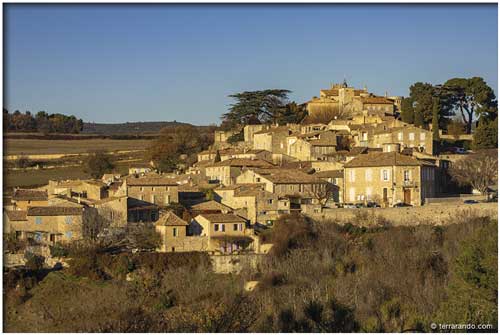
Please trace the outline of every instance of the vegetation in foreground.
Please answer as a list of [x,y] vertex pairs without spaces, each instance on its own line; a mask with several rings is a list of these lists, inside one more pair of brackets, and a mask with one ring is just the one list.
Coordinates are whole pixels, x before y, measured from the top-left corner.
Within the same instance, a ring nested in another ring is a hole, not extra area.
[[[430,323],[477,323],[497,325],[497,222],[483,217],[468,217],[448,226],[392,227],[390,223],[376,218],[356,218],[356,225],[340,225],[334,222],[315,222],[301,216],[284,216],[263,237],[276,245],[256,269],[248,269],[238,275],[215,274],[210,269],[208,257],[204,254],[152,254],[148,253],[112,255],[104,252],[70,252],[71,267],[60,271],[39,270],[34,260],[30,269],[4,272],[5,330],[12,332],[81,332],[299,332],[368,332],[431,331]],[[242,288],[248,280],[258,280],[259,284],[253,292],[247,292]],[[362,227],[368,220],[374,223]]]

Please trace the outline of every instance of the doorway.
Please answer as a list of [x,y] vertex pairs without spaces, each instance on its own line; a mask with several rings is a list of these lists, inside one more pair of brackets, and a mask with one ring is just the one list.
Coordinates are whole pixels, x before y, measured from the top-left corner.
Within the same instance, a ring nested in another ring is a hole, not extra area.
[[404,203],[407,204],[411,204],[411,189],[404,189]]

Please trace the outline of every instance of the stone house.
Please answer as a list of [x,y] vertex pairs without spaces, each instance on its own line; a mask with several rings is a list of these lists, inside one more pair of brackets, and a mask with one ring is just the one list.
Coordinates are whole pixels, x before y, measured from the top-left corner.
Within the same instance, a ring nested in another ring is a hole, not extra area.
[[224,214],[231,213],[233,212],[233,208],[230,207],[214,200],[207,200],[209,201],[202,202],[194,205],[190,207],[190,212],[193,217],[202,214],[215,214],[220,213]]
[[24,189],[15,189],[12,197],[11,201],[13,205],[14,209],[25,210],[30,206],[48,206],[48,194],[46,190]]
[[321,196],[327,189],[327,183],[313,175],[308,174],[299,170],[291,169],[250,169],[241,174],[236,180],[236,184],[263,184],[266,191],[280,196],[289,196],[298,195],[303,198],[314,200]]
[[336,152],[337,148],[337,135],[335,131],[327,130],[325,131],[319,131],[287,137],[287,154],[298,159],[298,160],[305,161],[321,160],[326,155]]
[[264,160],[256,159],[251,159],[235,158],[231,159],[214,163],[210,165],[206,166],[205,170],[206,176],[210,181],[217,181],[223,185],[230,185],[234,184],[236,177],[240,175],[244,169],[249,168],[270,168],[274,165]]
[[258,223],[270,225],[282,215],[290,213],[294,204],[288,197],[280,196],[264,190],[262,184],[240,184],[229,187],[222,187],[214,190],[222,203],[236,210],[243,210],[245,214],[241,215],[247,218],[253,224]]
[[272,153],[268,151],[264,150],[256,149],[248,149],[244,148],[240,149],[230,148],[218,150],[207,150],[203,151],[198,154],[198,162],[207,161],[213,161],[217,155],[217,151],[219,152],[220,160],[223,161],[234,158],[251,159],[260,159],[268,161],[272,161]]
[[190,225],[191,234],[198,236],[206,236],[208,239],[208,251],[216,251],[224,254],[242,250],[252,249],[255,236],[253,230],[247,227],[247,220],[234,214],[200,214],[193,219]]
[[384,144],[395,143],[400,144],[401,148],[414,148],[432,155],[434,150],[433,147],[433,135],[431,131],[410,125],[407,126],[375,130],[372,137],[369,141],[368,146],[376,148],[382,148]]
[[373,152],[366,154],[360,155],[344,165],[344,197],[346,202],[354,202],[375,201],[386,206],[392,206],[397,203],[404,203],[415,206],[420,206],[426,197],[434,197],[436,188],[435,181],[435,165],[426,162],[411,156],[403,155],[396,151],[385,152]]
[[161,214],[159,219],[155,225],[155,230],[161,235],[161,244],[158,251],[163,252],[181,252],[202,251],[206,251],[208,248],[208,238],[200,236],[189,236],[189,223],[180,218],[171,211],[166,212]]
[[155,204],[131,197],[127,197],[127,222],[131,223],[144,222],[156,222],[159,218],[160,206]]
[[256,132],[254,134],[253,148],[256,149],[265,150],[273,153],[274,154],[287,154],[287,137],[291,136],[295,132],[300,132],[299,125],[288,125],[286,126],[276,126]]
[[254,134],[259,131],[266,130],[270,128],[270,125],[266,124],[258,124],[256,125],[246,125],[244,128],[244,141],[248,143],[252,144],[254,140]]
[[136,177],[133,176],[126,178],[125,183],[128,197],[133,198],[156,205],[160,207],[164,207],[169,205],[172,203],[179,203],[178,188],[178,184],[170,178],[159,176],[154,176]]
[[144,175],[149,173],[153,171],[153,169],[151,165],[149,164],[144,164],[142,165],[136,165],[129,167],[128,174],[131,175]]
[[332,190],[333,191],[332,200],[337,203],[344,203],[344,189],[343,191],[344,183],[344,173],[343,168],[339,170],[328,170],[320,171],[313,174],[320,179],[325,181],[333,185]]
[[61,195],[66,196],[70,198],[79,198],[96,200],[100,200],[108,197],[107,185],[100,180],[79,180],[57,181],[50,180],[47,189],[49,197],[54,196]]
[[30,207],[25,211],[7,211],[7,231],[15,234],[17,239],[26,240],[31,239],[36,242],[49,245],[57,243],[68,243],[82,238],[83,225],[93,209],[74,205],[72,206],[38,206]]

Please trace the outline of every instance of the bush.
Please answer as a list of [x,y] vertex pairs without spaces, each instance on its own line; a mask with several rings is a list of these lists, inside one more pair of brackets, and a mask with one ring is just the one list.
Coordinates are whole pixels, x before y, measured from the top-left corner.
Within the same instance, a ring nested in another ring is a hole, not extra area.
[[26,268],[33,271],[37,271],[42,269],[45,263],[45,257],[28,252],[26,252],[25,255],[26,262],[25,264]]
[[273,255],[280,256],[284,255],[291,249],[299,248],[304,246],[315,238],[315,235],[312,228],[312,223],[309,219],[302,215],[296,214],[290,214],[279,217],[279,219],[275,221],[272,233],[272,239],[273,247],[271,251]]

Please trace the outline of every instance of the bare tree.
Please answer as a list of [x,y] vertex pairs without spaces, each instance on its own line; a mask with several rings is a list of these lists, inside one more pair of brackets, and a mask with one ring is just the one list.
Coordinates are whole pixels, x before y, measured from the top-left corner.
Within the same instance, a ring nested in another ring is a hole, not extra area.
[[310,196],[317,200],[321,207],[324,207],[328,201],[328,200],[332,199],[337,187],[331,183],[328,183],[326,181],[324,185],[318,184],[320,185],[314,185],[309,192]]
[[451,166],[449,171],[452,178],[461,185],[470,186],[474,189],[478,190],[482,194],[486,194],[489,186],[496,183],[498,179],[497,171],[498,167],[498,159],[496,155],[496,150],[493,152],[483,151],[471,155],[455,162]]

